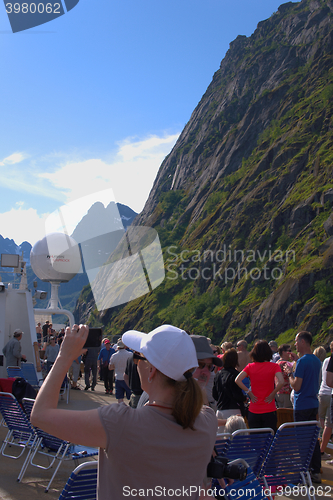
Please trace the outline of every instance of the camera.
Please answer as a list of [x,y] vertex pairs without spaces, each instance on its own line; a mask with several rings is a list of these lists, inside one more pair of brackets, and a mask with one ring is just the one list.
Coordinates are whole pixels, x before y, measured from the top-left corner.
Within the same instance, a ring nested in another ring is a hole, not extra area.
[[213,478],[219,479],[224,478],[228,478],[242,481],[246,479],[247,475],[247,465],[245,461],[241,459],[235,460],[229,463],[227,457],[216,456],[212,457],[207,467],[207,476]]
[[89,333],[87,339],[85,343],[84,348],[88,348],[99,347],[101,346],[102,338],[102,328],[89,328]]

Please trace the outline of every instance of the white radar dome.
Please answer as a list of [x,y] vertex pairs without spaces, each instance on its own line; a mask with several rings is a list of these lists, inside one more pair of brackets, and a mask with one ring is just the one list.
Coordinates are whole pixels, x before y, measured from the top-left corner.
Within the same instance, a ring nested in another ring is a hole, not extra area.
[[52,233],[47,235],[42,239],[36,242],[31,251],[30,256],[30,260],[33,271],[42,281],[53,282],[67,282],[73,278],[81,269],[81,256],[79,247],[75,240],[69,236],[63,233]]

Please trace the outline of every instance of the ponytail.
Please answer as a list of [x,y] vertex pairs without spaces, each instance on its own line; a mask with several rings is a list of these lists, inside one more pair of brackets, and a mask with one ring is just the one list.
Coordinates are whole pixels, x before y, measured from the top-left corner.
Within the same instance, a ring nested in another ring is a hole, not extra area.
[[194,430],[194,423],[201,410],[203,403],[203,399],[202,392],[196,380],[191,376],[188,377],[186,381],[178,382],[169,378],[164,376],[167,384],[173,386],[175,390],[174,401],[173,403],[172,414],[178,424],[182,426],[184,429],[189,428]]

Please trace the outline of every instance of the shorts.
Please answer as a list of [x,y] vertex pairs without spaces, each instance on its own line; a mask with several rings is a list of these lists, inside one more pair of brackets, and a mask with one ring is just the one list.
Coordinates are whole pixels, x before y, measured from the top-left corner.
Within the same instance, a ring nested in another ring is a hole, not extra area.
[[124,380],[117,380],[116,378],[115,383],[115,395],[116,399],[123,399],[125,393],[128,400],[130,400],[131,395],[131,391]]
[[293,407],[292,403],[290,399],[290,394],[282,393],[283,394],[277,393],[276,396],[276,403],[278,408],[288,408],[292,409]]
[[80,364],[75,361],[72,363],[72,367],[73,381],[76,382],[77,382],[80,372]]
[[332,396],[328,394],[320,394],[318,395],[319,403],[319,417],[321,420],[325,420],[325,426],[331,428],[333,428],[333,424],[331,418],[330,412],[331,410],[331,406]]

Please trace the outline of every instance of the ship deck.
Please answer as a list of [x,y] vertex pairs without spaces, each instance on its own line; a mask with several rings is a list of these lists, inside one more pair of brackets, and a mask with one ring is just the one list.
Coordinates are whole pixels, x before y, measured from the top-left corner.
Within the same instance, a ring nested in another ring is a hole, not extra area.
[[[23,463],[24,457],[16,460],[0,456],[0,500],[34,500],[38,499],[57,500],[70,474],[75,467],[74,461],[68,460],[61,465],[48,493],[44,492],[51,475],[50,471],[45,471],[29,465],[22,482],[18,483],[16,479]],[[112,404],[117,403],[114,395],[104,395],[104,386],[102,382],[98,382],[95,392],[88,391],[84,391],[81,378],[81,391],[70,390],[70,403],[67,405],[65,400],[59,400],[59,407],[63,409],[68,409],[83,410],[96,408],[105,404]],[[317,499],[325,499],[329,498],[333,499],[333,465],[328,465],[323,459],[322,464],[322,485],[313,484]],[[294,495],[288,494],[275,496],[275,500],[281,500],[305,499],[304,493],[299,495]],[[4,426],[0,426],[0,443],[7,432]],[[331,449],[327,448],[326,452],[331,453],[333,460],[333,444]]]

